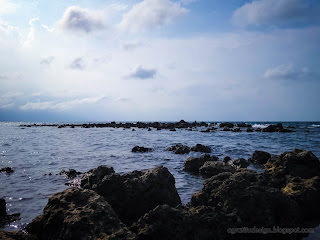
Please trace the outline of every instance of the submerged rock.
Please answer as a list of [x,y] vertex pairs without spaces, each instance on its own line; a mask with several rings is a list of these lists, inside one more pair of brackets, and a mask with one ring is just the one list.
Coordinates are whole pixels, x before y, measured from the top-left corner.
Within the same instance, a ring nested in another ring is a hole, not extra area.
[[5,168],[0,168],[0,172],[7,172],[5,173],[10,174],[14,172],[14,170],[10,167],[3,167]]
[[70,188],[62,192],[53,195],[49,200],[44,210],[43,214],[35,218],[26,228],[27,232],[36,236],[40,239],[47,240],[72,239],[96,239],[100,237],[112,236],[119,234],[120,236],[124,234],[131,240],[134,236],[119,219],[115,212],[106,200],[95,192],[90,190],[75,188]]
[[171,151],[175,153],[176,154],[188,154],[190,151],[190,147],[182,145],[183,144],[177,144],[173,146],[167,148],[167,151]]
[[208,146],[206,146],[201,144],[197,144],[191,148],[191,151],[206,153],[211,153],[211,148]]
[[263,151],[255,151],[252,156],[249,160],[249,162],[253,163],[254,164],[265,164],[271,157],[272,156],[268,153]]
[[200,158],[191,157],[187,158],[187,159],[184,163],[184,168],[183,170],[194,174],[198,174],[199,172],[199,168],[203,166],[205,162],[210,161],[218,161],[218,157],[214,156],[210,156],[209,154],[206,154],[199,157]]
[[152,148],[140,147],[141,146],[136,146],[130,151],[135,152],[149,152],[153,150]]
[[80,185],[84,188],[92,189],[105,198],[111,205],[122,221],[127,224],[130,224],[138,219],[146,213],[156,207],[157,205],[166,204],[170,206],[176,206],[182,203],[175,187],[175,180],[167,168],[160,166],[153,169],[141,171],[134,171],[131,173],[121,175],[119,174],[108,174],[94,184],[88,184],[85,182]]

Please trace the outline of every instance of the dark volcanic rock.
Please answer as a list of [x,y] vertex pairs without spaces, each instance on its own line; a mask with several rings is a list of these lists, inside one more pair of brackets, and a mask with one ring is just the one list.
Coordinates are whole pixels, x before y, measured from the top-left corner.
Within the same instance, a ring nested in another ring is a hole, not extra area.
[[225,156],[227,157],[224,157],[223,162],[225,163],[227,163],[232,160],[231,159],[229,156]]
[[220,123],[219,127],[221,128],[225,127],[232,128],[234,127],[234,124],[232,123],[226,122],[222,122],[224,123]]
[[106,200],[95,192],[90,190],[84,190],[76,188],[70,188],[62,192],[53,195],[49,200],[44,210],[43,214],[35,218],[31,223],[27,225],[26,229],[28,233],[35,235],[40,239],[46,240],[73,239],[95,239],[99,237],[113,236],[118,234],[120,235],[125,234],[129,239],[135,237],[118,218],[118,217]]
[[201,144],[197,144],[191,148],[191,151],[200,152],[207,153],[211,153],[211,150],[209,146],[206,146]]
[[283,130],[283,125],[280,123],[279,123],[275,125],[270,125],[267,127],[261,130],[264,132],[280,132],[278,131]]
[[168,151],[171,151],[175,153],[176,154],[186,154],[190,152],[190,147],[182,145],[183,144],[177,144],[173,146],[167,148]]
[[132,225],[130,229],[137,234],[137,239],[152,240],[159,240],[168,239],[173,240],[177,239],[190,240],[198,240],[227,239],[228,235],[226,230],[226,226],[235,226],[236,220],[236,216],[226,216],[217,211],[212,207],[204,206],[193,208],[188,208],[181,206],[174,208],[164,205],[160,205],[145,215]]
[[199,168],[202,167],[205,162],[210,161],[217,161],[218,159],[219,158],[215,156],[211,156],[208,154],[206,154],[199,157],[200,158],[191,157],[187,158],[187,159],[184,163],[184,171],[190,172],[191,173],[198,174],[199,172]]
[[272,156],[268,153],[263,151],[255,151],[252,156],[249,160],[249,162],[256,164],[265,164],[271,157]]
[[231,131],[233,132],[242,132],[240,128],[236,128]]
[[202,176],[208,178],[217,175],[221,173],[229,172],[234,173],[236,170],[236,168],[226,163],[220,162],[208,161],[204,163],[202,167],[200,167],[199,171]]
[[6,203],[5,199],[1,198],[0,199],[0,227],[6,226],[5,225],[20,219],[20,215],[19,213],[10,215],[7,214],[6,209]]
[[24,233],[20,231],[8,231],[8,232],[0,230],[0,239],[3,240],[38,240],[38,238],[32,235]]
[[9,174],[13,173],[14,171],[12,168],[8,167],[3,167],[5,168],[1,168],[0,171],[1,172],[5,172]]
[[254,172],[249,170],[244,169],[235,173],[228,172],[214,176],[206,180],[202,191],[193,195],[191,201],[191,206],[201,206],[203,205],[216,207],[218,211],[220,211],[226,214],[236,215],[238,219],[238,223],[243,226],[249,227],[258,226],[268,227],[279,226],[297,226],[299,219],[299,208],[297,204],[286,196],[278,189],[262,186],[260,178],[261,176]]
[[97,184],[100,184],[102,180],[105,176],[110,175],[115,173],[114,169],[112,167],[108,167],[104,165],[102,165],[85,173],[81,180],[81,187],[87,189],[95,189],[97,188]]
[[132,152],[149,152],[153,150],[152,148],[147,148],[138,146],[134,146],[136,147],[132,148]]
[[238,122],[237,127],[247,127],[247,124],[245,123],[239,123]]
[[63,170],[58,174],[61,175],[65,176],[70,179],[76,178],[80,173],[81,175],[81,172],[79,172],[74,169],[70,169],[68,170]]
[[246,132],[254,132],[254,129],[252,128],[247,128]]
[[83,188],[89,188],[95,191],[106,199],[111,205],[122,221],[127,224],[130,224],[158,205],[165,204],[172,206],[176,206],[182,203],[175,187],[175,180],[167,168],[160,166],[150,170],[138,171],[134,171],[131,173],[121,175],[117,174],[105,175],[102,180],[93,185],[83,184]]
[[243,158],[241,158],[234,160],[232,163],[233,165],[239,168],[247,168],[249,166],[249,162],[247,161]]

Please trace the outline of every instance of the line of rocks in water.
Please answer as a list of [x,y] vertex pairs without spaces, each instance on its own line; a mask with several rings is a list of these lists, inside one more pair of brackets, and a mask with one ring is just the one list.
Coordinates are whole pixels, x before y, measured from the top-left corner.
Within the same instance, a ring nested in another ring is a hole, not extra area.
[[[225,159],[220,161],[215,157],[208,154],[196,159],[185,161],[184,169],[201,172],[202,168],[210,166],[210,171],[206,170],[204,175],[206,179],[200,192],[193,194],[190,203],[182,207],[180,198],[175,187],[175,179],[166,167],[158,166],[153,169],[122,174],[115,173],[112,167],[100,166],[87,172],[82,176],[79,189],[74,187],[53,195],[44,209],[43,214],[35,218],[25,229],[28,234],[20,232],[8,232],[0,231],[0,239],[38,239],[42,240],[77,239],[95,239],[99,240],[122,239],[142,240],[149,239],[169,239],[204,240],[218,239],[300,239],[307,234],[298,233],[286,234],[263,234],[255,233],[230,234],[230,229],[238,228],[271,228],[276,227],[289,229],[306,228],[314,228],[320,224],[320,163],[318,159],[312,152],[297,149],[290,152],[286,152],[278,156],[272,156],[266,152],[256,151],[249,160],[254,163],[259,164],[266,169],[262,174],[240,167],[243,161]],[[221,170],[223,165],[231,168]]]
[[213,132],[217,130],[223,131],[242,132],[244,131],[249,132],[295,132],[292,126],[287,128],[283,127],[282,122],[275,125],[270,125],[267,127],[262,129],[260,128],[253,128],[252,125],[244,123],[236,123],[224,122],[220,124],[216,123],[196,122],[198,121],[191,122],[187,122],[182,120],[178,122],[158,122],[146,123],[142,122],[132,123],[118,123],[114,122],[106,123],[97,123],[75,124],[32,124],[34,125],[26,124],[20,125],[20,127],[50,127],[67,128],[65,127],[73,128],[77,127],[86,128],[118,128],[129,129],[134,128],[131,130],[135,132],[135,128],[141,128],[148,129],[149,132],[153,129],[160,130],[166,129],[172,131],[176,131],[176,129],[185,129],[189,131],[193,131],[196,127],[207,128],[200,131],[202,132]]

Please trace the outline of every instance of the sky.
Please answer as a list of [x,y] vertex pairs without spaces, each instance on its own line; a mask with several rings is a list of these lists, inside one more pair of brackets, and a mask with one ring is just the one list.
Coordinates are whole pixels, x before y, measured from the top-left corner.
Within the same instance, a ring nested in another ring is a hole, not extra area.
[[189,121],[199,120],[212,121],[320,121],[320,0],[314,0],[164,0],[132,0],[128,1],[92,0],[37,1],[33,0],[0,0],[0,120],[16,121],[178,121],[182,119]]

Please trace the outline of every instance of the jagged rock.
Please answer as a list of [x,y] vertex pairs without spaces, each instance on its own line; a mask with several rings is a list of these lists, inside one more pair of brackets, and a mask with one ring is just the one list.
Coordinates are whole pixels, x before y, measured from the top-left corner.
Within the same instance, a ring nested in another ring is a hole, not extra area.
[[298,204],[286,196],[279,190],[274,188],[263,186],[261,178],[263,177],[252,171],[243,168],[242,170],[235,173],[230,172],[222,173],[205,180],[202,191],[193,195],[191,201],[191,206],[195,207],[204,205],[216,207],[217,211],[237,216],[239,225],[250,227],[256,226],[271,227],[275,226],[290,227],[297,226],[299,223],[300,217]]
[[200,152],[207,153],[211,153],[211,150],[209,146],[206,146],[201,144],[197,144],[191,148],[191,151]]
[[236,128],[231,131],[233,132],[242,132],[240,128]]
[[186,154],[190,152],[190,147],[182,145],[183,144],[177,144],[173,146],[167,148],[168,151],[171,151],[175,153],[176,154]]
[[217,175],[221,173],[228,172],[234,173],[236,170],[236,168],[226,163],[221,162],[207,161],[209,162],[205,162],[202,167],[200,167],[199,171],[202,176],[208,178]]
[[218,157],[214,156],[210,156],[209,154],[206,154],[199,157],[200,158],[191,157],[187,158],[187,159],[184,163],[184,171],[190,172],[191,173],[198,174],[199,172],[199,168],[202,167],[205,162],[210,161],[218,161]]
[[229,156],[225,156],[227,157],[224,157],[223,162],[225,163],[227,163],[232,160],[231,159]]
[[81,175],[81,172],[79,172],[74,169],[70,169],[68,170],[63,170],[58,174],[61,175],[65,176],[70,179],[76,178],[80,173]]
[[141,171],[134,171],[131,173],[121,175],[117,174],[108,174],[95,184],[81,184],[82,187],[92,189],[105,198],[111,205],[122,221],[126,224],[130,224],[158,205],[167,204],[170,206],[176,206],[182,203],[175,187],[175,180],[167,168],[160,166],[153,169]]
[[231,131],[231,129],[230,128],[226,126],[227,127],[224,127],[222,131]]
[[136,147],[132,148],[132,152],[149,152],[153,150],[152,148],[141,147],[139,146],[134,146]]
[[43,240],[76,239],[96,239],[103,236],[104,237],[117,234],[117,232],[121,233],[125,232],[129,238],[133,238],[134,234],[128,230],[124,224],[120,220],[108,202],[104,198],[93,191],[85,189],[85,190],[77,188],[70,188],[62,192],[53,195],[49,200],[44,210],[43,214],[33,219],[31,223],[27,225],[26,229],[28,233],[32,234]]
[[232,128],[234,127],[234,124],[232,123],[226,122],[222,122],[224,123],[220,123],[219,127],[221,128],[225,127]]
[[115,173],[113,167],[108,167],[104,165],[102,165],[85,173],[83,177],[81,179],[81,187],[85,189],[95,189],[97,188],[97,184],[100,184],[103,178],[108,175]]
[[239,123],[238,122],[237,127],[247,127],[247,124],[245,123]]
[[9,215],[6,211],[6,203],[5,199],[1,198],[0,199],[0,227],[6,226],[5,225],[20,219],[20,214],[18,213]]
[[241,158],[234,160],[232,163],[233,165],[239,168],[247,168],[249,166],[249,162],[247,161],[243,158]]
[[263,151],[255,151],[252,156],[248,161],[254,164],[265,164],[271,157],[272,156],[268,153]]
[[236,220],[236,216],[227,216],[215,211],[214,207],[202,206],[194,208],[189,208],[181,206],[174,208],[164,205],[160,205],[145,215],[132,225],[130,229],[137,234],[137,240],[143,239],[146,240],[159,240],[168,239],[173,240],[177,239],[192,240],[209,240],[216,239],[220,240],[224,239],[228,239],[228,234],[226,230],[227,226],[235,226]]
[[283,130],[283,125],[280,123],[279,123],[275,125],[270,125],[263,129],[261,130],[264,132],[280,132],[278,131]]
[[246,132],[254,132],[254,129],[252,128],[247,128]]
[[35,236],[28,234],[25,233],[21,231],[6,231],[0,230],[0,239],[3,240],[37,240],[39,239]]
[[5,168],[1,168],[0,171],[1,172],[7,172],[5,173],[10,174],[14,172],[14,170],[10,167],[3,167]]

